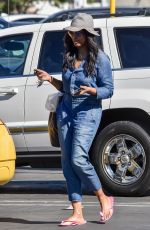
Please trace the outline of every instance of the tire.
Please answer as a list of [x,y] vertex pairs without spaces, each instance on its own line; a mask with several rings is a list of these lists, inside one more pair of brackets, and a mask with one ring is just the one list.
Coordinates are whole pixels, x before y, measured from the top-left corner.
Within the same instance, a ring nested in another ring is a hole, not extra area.
[[118,121],[111,124],[106,127],[98,134],[93,145],[91,158],[96,170],[104,188],[109,192],[113,194],[124,196],[140,196],[145,194],[148,189],[150,180],[150,138],[146,131],[136,123],[128,121]]

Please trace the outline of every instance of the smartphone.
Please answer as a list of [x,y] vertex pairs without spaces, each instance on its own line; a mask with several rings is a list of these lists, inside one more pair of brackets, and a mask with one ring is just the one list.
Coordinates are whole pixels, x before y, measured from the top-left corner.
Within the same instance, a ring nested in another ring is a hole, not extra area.
[[72,94],[76,95],[77,94],[82,90],[79,88],[73,91],[75,92]]

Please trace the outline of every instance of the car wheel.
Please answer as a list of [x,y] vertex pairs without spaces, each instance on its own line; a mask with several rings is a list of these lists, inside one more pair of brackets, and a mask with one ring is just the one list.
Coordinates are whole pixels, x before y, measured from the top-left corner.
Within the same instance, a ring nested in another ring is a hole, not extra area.
[[150,138],[146,131],[136,123],[128,121],[118,121],[109,125],[102,130],[97,136],[95,141],[93,145],[92,153],[92,157],[93,163],[103,185],[105,189],[111,193],[119,195],[128,196],[143,195],[147,190],[149,185],[150,179]]

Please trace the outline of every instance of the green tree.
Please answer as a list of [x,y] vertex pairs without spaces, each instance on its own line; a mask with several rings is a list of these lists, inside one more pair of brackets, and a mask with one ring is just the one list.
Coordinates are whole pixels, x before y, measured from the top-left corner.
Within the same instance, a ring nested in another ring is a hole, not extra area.
[[[21,13],[26,13],[27,9],[34,4],[32,3],[36,1],[38,2],[40,0],[0,0],[0,12],[2,12],[10,14],[14,12]],[[55,5],[59,6],[61,2],[62,3],[68,2],[72,3],[75,1],[73,0],[53,0],[53,2],[55,2]],[[96,2],[96,0],[86,0],[91,3],[92,2]],[[49,0],[50,3],[52,0]],[[45,1],[47,0],[42,0]]]
[[33,2],[38,1],[40,0],[0,0],[0,11],[3,12],[7,13],[11,13],[15,11],[19,13],[25,13],[28,8],[28,7],[32,6]]

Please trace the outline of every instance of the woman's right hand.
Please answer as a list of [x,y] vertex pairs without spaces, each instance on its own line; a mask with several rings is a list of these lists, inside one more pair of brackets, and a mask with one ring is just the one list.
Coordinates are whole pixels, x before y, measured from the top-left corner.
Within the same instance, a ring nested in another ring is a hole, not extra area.
[[47,81],[51,82],[52,80],[52,76],[47,73],[47,72],[40,69],[34,69],[34,72],[36,76],[37,76],[40,81]]

